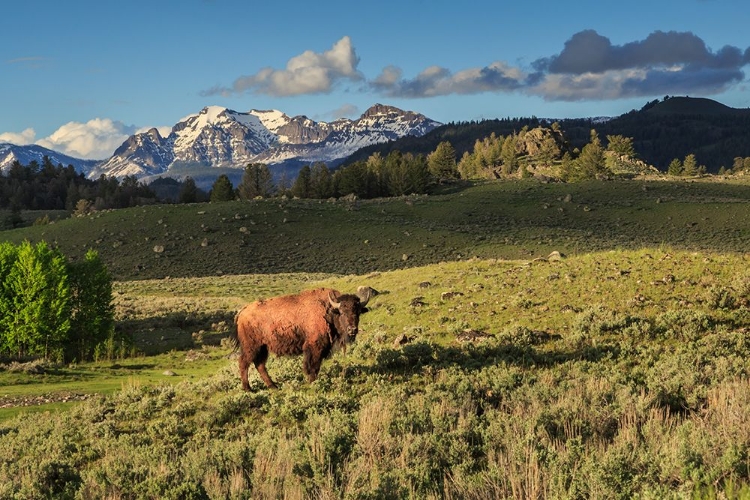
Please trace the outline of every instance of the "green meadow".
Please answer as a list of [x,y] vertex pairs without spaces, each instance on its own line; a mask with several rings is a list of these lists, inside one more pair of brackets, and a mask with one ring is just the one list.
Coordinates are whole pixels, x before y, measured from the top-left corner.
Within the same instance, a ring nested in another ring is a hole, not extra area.
[[[552,185],[531,181],[446,185],[440,194],[379,200],[263,200],[180,206],[151,206],[105,212],[0,233],[11,242],[48,240],[74,258],[95,247],[113,273],[117,327],[135,339],[131,356],[113,361],[60,366],[41,362],[3,364],[0,381],[0,498],[750,498],[750,181],[699,179],[687,181],[639,180]],[[267,368],[281,389],[268,392],[253,367],[250,371],[251,392],[241,391],[235,353],[228,341],[235,312],[248,301],[325,285],[353,292],[361,284],[378,290],[361,322],[356,344],[324,361],[319,379],[310,385],[303,376],[301,358],[270,358]]]

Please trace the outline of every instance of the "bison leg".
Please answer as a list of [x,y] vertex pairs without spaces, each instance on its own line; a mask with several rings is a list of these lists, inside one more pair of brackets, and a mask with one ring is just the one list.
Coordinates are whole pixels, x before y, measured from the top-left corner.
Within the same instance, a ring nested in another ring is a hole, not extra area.
[[249,357],[244,350],[242,350],[239,357],[239,367],[240,375],[242,383],[243,390],[248,391],[250,390],[249,382],[248,379]]
[[262,346],[258,351],[253,360],[255,366],[266,386],[271,389],[276,389],[277,387],[270,377],[266,369],[265,364],[268,358],[268,350],[266,346]]
[[322,361],[322,355],[316,350],[314,346],[305,346],[304,349],[303,371],[307,376],[310,383],[314,382],[318,375]]

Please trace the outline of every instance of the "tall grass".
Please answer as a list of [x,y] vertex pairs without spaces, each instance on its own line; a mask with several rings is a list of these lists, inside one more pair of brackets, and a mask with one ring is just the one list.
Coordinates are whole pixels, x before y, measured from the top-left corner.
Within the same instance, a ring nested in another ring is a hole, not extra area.
[[[264,295],[323,285],[348,290],[365,283],[380,291],[361,320],[361,334],[350,349],[325,361],[318,381],[307,384],[298,358],[271,358],[268,367],[282,389],[269,392],[251,369],[252,392],[241,392],[235,359],[223,360],[217,372],[173,382],[145,383],[136,375],[112,395],[93,397],[64,413],[28,414],[0,423],[0,497],[119,498],[623,498],[747,497],[750,490],[750,361],[750,315],[746,304],[747,256],[735,254],[695,253],[663,247],[633,251],[609,251],[565,258],[560,261],[476,259],[366,275],[288,275],[265,282],[261,275],[198,280],[179,279],[118,285],[118,303],[141,327],[156,322],[150,335],[161,338],[163,331],[157,320],[168,296],[172,317],[182,317],[185,332],[206,326],[202,321],[184,321],[187,314],[229,306]],[[219,346],[205,348],[225,356],[230,352]],[[463,341],[466,330],[481,334]]]

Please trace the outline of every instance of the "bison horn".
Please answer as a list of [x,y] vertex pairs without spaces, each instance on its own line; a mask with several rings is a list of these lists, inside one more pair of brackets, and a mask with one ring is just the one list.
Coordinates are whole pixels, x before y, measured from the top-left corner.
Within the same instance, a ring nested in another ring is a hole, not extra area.
[[338,310],[340,307],[341,303],[336,301],[334,297],[333,291],[329,291],[328,299],[330,304],[333,308]]
[[367,286],[359,286],[357,292],[358,297],[359,295],[360,301],[360,305],[365,306],[369,301],[372,296],[376,294],[376,293],[371,287]]

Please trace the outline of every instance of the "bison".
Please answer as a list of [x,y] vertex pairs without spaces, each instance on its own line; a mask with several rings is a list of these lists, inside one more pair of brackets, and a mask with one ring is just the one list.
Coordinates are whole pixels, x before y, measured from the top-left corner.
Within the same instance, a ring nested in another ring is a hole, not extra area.
[[333,289],[322,288],[253,302],[239,311],[235,318],[238,346],[240,350],[239,367],[243,390],[249,391],[248,368],[252,361],[268,389],[277,387],[264,366],[270,352],[278,356],[304,354],[303,369],[310,383],[316,379],[320,369],[322,360],[330,354],[334,346],[345,348],[357,335],[360,314],[367,312],[366,305],[374,291],[368,287],[360,287],[357,294],[343,294]]

